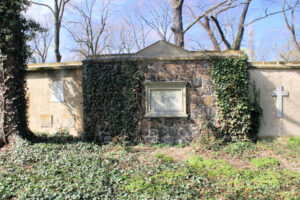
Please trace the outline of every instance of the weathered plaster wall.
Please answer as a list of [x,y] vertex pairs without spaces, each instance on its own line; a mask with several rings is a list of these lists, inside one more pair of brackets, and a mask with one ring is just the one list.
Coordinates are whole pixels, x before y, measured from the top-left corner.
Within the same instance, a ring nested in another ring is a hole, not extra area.
[[[300,86],[299,82],[300,78],[300,63],[283,64],[277,63],[251,63],[249,70],[251,81],[254,81],[261,94],[260,96],[261,106],[263,110],[263,117],[261,122],[261,126],[259,134],[260,137],[275,136],[300,136]],[[279,85],[283,86],[284,91],[290,92],[288,97],[283,97],[283,118],[277,118],[276,103],[277,97],[272,97],[272,91],[275,91],[277,86],[281,86]]]
[[[29,65],[27,81],[29,104],[28,112],[29,116],[29,126],[32,131],[36,132],[55,133],[61,130],[68,130],[73,136],[78,136],[83,132],[82,115],[82,90],[81,86],[82,80],[82,71],[81,67],[81,63],[62,63],[60,64],[53,64]],[[50,101],[51,81],[64,81],[63,93],[64,97],[64,101],[60,102],[56,102]]]
[[[181,61],[162,61],[140,62],[138,66],[140,70],[144,72],[146,81],[186,81],[187,83],[186,94],[187,118],[144,118],[142,121],[141,133],[146,142],[154,143],[158,142],[178,144],[179,143],[186,143],[199,139],[202,122],[206,121],[214,122],[215,110],[215,99],[213,87],[209,70],[209,62],[206,60],[199,61],[183,60]],[[143,108],[145,111],[145,93],[144,91]]]

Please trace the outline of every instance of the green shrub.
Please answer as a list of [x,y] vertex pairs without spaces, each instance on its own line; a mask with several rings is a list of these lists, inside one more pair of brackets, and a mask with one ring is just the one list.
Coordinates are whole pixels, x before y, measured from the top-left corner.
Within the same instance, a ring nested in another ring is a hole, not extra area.
[[214,150],[219,150],[224,144],[224,138],[221,137],[223,137],[217,129],[212,125],[210,123],[204,122],[203,124],[202,122],[201,131],[200,144],[203,149]]
[[239,141],[241,142],[231,143],[227,144],[223,149],[225,152],[229,154],[237,157],[246,158],[254,156],[256,151],[257,151],[257,148],[255,144],[251,142],[247,142]]
[[278,167],[280,163],[279,162],[279,161],[274,158],[267,157],[265,158],[255,158],[251,160],[251,164],[255,166],[257,168],[261,168],[265,169],[270,168]]

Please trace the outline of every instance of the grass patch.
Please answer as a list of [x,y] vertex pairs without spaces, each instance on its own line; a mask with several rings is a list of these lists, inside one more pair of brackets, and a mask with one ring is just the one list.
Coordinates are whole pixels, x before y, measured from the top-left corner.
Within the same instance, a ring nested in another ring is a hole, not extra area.
[[264,158],[255,158],[251,160],[251,164],[255,166],[255,167],[259,169],[263,168],[266,169],[270,168],[274,168],[278,167],[280,163],[279,162],[279,161],[274,158],[266,157]]
[[292,137],[288,140],[288,144],[292,146],[295,146],[300,147],[300,138],[298,137]]
[[174,158],[169,156],[165,156],[164,154],[156,154],[155,157],[165,162],[170,163],[174,162]]
[[188,164],[196,169],[201,171],[205,173],[210,177],[216,178],[222,176],[226,177],[230,177],[237,173],[237,169],[231,166],[230,165],[229,163],[223,160],[209,159],[205,159],[199,156],[194,156],[188,160]]

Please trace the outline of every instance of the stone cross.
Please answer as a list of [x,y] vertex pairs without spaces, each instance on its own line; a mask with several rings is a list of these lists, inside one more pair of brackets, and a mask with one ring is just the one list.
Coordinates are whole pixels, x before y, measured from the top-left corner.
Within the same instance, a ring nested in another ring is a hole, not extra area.
[[278,118],[282,118],[283,116],[283,97],[285,96],[289,96],[289,93],[285,91],[283,91],[283,86],[277,86],[277,90],[272,92],[272,96],[276,96],[277,97],[276,106],[277,112],[277,116]]

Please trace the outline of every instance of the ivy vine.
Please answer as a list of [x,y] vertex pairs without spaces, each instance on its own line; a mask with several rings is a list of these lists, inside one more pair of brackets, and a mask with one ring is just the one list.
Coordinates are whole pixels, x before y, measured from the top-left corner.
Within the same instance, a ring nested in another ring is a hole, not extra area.
[[34,139],[34,134],[27,128],[27,104],[25,96],[26,96],[26,76],[27,60],[30,55],[29,48],[25,42],[31,38],[35,31],[39,30],[40,26],[33,21],[26,19],[22,14],[26,9],[30,2],[26,0],[11,0],[9,1],[0,1],[0,22],[1,26],[0,33],[0,137],[1,135],[0,142],[9,143],[10,137],[15,134],[27,139]]
[[97,135],[97,131],[102,131],[109,132],[111,136],[121,136],[130,141],[135,141],[138,137],[138,132],[137,130],[138,124],[142,117],[141,103],[142,99],[142,83],[144,79],[144,75],[137,68],[136,63],[132,62],[117,62],[99,63],[89,62],[84,65],[83,79],[84,117],[84,135],[87,140],[95,140]]
[[225,58],[215,57],[211,61],[212,65],[211,69],[211,73],[214,85],[216,96],[217,115],[216,126],[217,130],[222,134],[217,134],[226,141],[235,141],[256,140],[259,129],[259,120],[263,110],[259,107],[258,98],[254,97],[254,102],[251,102],[249,96],[249,83],[247,59],[246,57],[229,57]]

